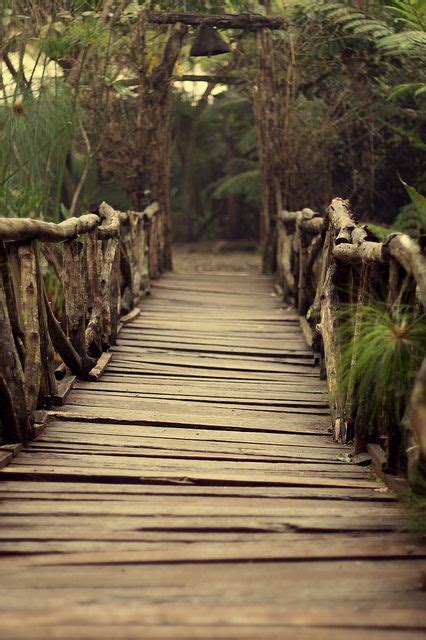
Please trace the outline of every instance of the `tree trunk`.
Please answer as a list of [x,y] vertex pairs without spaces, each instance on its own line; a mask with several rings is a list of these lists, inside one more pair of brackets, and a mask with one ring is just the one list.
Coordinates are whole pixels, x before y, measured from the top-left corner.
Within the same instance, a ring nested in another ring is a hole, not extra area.
[[275,221],[278,213],[277,208],[278,194],[277,192],[280,188],[280,168],[283,152],[279,127],[279,96],[276,79],[272,35],[270,29],[260,29],[256,34],[256,40],[258,59],[258,75],[253,91],[253,108],[255,119],[261,174],[263,198],[260,232],[264,271],[272,271],[275,266],[274,246],[275,242]]
[[171,245],[172,237],[169,195],[170,162],[171,150],[171,84],[174,68],[188,28],[178,22],[171,28],[168,40],[164,48],[162,60],[150,75],[141,67],[140,77],[138,122],[135,134],[138,156],[135,161],[133,196],[135,207],[141,211],[145,200],[145,189],[150,189],[151,199],[159,202],[161,219],[159,244],[163,249],[160,262],[165,269],[172,269],[172,260]]

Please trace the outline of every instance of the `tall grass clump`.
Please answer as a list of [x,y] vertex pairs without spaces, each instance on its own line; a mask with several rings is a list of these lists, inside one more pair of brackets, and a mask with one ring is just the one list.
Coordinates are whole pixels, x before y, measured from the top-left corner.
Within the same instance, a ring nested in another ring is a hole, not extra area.
[[2,141],[2,152],[0,156],[0,215],[54,219],[57,219],[60,211],[60,198],[67,155],[70,149],[76,125],[76,102],[71,90],[66,84],[49,81],[42,85],[38,91],[25,93],[19,101],[0,101],[0,134]]
[[347,314],[341,328],[341,341],[342,347],[340,371],[340,385],[343,398],[352,393],[352,409],[355,414],[362,412],[364,425],[367,424],[367,430],[371,434],[377,429],[383,433],[387,428],[399,427],[408,403],[415,376],[421,364],[426,348],[426,324],[424,315],[415,314],[414,310],[403,305],[396,304],[390,307],[379,301],[361,306],[355,332],[353,314]]

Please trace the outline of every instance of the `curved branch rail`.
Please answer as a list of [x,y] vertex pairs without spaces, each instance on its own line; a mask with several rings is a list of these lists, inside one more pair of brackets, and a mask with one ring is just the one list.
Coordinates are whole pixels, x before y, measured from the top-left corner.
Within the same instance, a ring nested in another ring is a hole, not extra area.
[[[277,267],[279,280],[285,300],[296,306],[306,335],[315,352],[321,356],[328,384],[333,432],[336,440],[344,442],[355,441],[355,454],[364,451],[368,445],[369,417],[365,415],[354,415],[351,384],[346,396],[342,398],[337,379],[342,346],[338,329],[344,305],[352,304],[355,310],[354,335],[361,321],[361,306],[368,300],[377,300],[391,305],[399,299],[405,304],[426,308],[426,261],[418,244],[405,234],[391,234],[382,244],[370,233],[367,226],[357,224],[348,201],[337,198],[331,202],[324,216],[307,209],[295,212],[282,211],[277,218]],[[426,362],[418,374],[407,413],[407,420],[416,441],[416,468],[422,469],[426,477]],[[379,435],[386,452],[386,469],[392,472],[398,472],[401,452],[405,453],[405,445],[400,431],[387,431],[384,427]]]
[[[116,342],[121,314],[128,314],[136,305],[141,294],[149,289],[150,280],[158,277],[163,260],[160,206],[154,202],[142,212],[119,212],[103,202],[97,212],[66,220],[58,224],[36,220],[16,218],[0,218],[0,443],[24,442],[32,437],[36,410],[49,405],[58,396],[57,379],[62,368],[81,378],[90,378],[90,372],[103,352]],[[57,318],[46,293],[45,276],[49,269],[55,274],[62,288],[63,299],[62,318]]]

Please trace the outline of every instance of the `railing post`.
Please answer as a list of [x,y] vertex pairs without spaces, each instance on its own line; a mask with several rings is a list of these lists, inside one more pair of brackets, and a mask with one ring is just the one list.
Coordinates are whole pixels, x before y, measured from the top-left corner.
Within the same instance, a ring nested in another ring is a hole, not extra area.
[[57,391],[57,383],[54,371],[54,350],[48,329],[47,314],[44,300],[43,289],[43,278],[40,263],[40,254],[37,242],[35,245],[35,254],[37,278],[37,296],[38,312],[40,331],[40,350],[42,375],[41,380],[41,390],[44,397],[50,399],[56,395]]
[[23,368],[16,346],[9,309],[13,302],[7,299],[11,294],[10,281],[6,282],[9,278],[5,245],[0,241],[0,258],[1,262],[0,277],[0,419],[3,442],[26,442],[31,436],[31,427],[30,416],[27,406]]
[[86,349],[89,351],[94,345],[98,354],[102,353],[101,335],[102,313],[102,299],[100,281],[100,277],[102,270],[102,250],[101,243],[98,239],[98,229],[96,228],[87,235],[85,240],[86,244],[86,265],[89,296],[88,295],[89,316],[85,334]]
[[82,279],[82,263],[85,259],[84,244],[77,239],[66,241],[63,245],[63,278],[62,282],[65,301],[65,307],[68,332],[71,343],[74,349],[80,356],[82,364],[82,371],[83,377],[93,367],[94,361],[88,357],[86,345],[86,307]]
[[23,320],[23,326],[25,337],[25,389],[28,411],[32,414],[39,404],[42,376],[40,324],[39,319],[37,263],[35,252],[35,241],[19,245],[18,251],[21,273],[21,289]]

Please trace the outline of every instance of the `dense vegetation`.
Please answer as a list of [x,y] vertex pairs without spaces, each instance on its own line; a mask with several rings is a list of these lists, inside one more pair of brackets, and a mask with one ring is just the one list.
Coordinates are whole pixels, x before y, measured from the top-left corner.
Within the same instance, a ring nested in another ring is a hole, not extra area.
[[[44,0],[35,4],[24,0],[6,0],[1,26],[2,53],[0,107],[2,150],[0,158],[0,201],[2,214],[55,218],[86,209],[90,202],[106,197],[118,206],[139,205],[141,194],[134,181],[143,181],[146,168],[139,166],[142,140],[132,134],[138,129],[142,91],[139,74],[151,75],[160,62],[169,29],[148,24],[143,14],[146,9],[201,11],[241,11],[282,13],[290,19],[289,30],[273,32],[277,98],[282,104],[280,120],[283,205],[291,209],[307,206],[322,208],[334,194],[349,197],[360,217],[382,224],[407,228],[417,236],[425,227],[424,201],[415,192],[426,192],[424,161],[425,100],[424,67],[426,44],[426,10],[424,0],[325,2],[298,0],[291,2],[223,1],[137,2]],[[175,83],[173,102],[174,144],[171,177],[172,210],[178,239],[222,236],[257,238],[261,185],[253,108],[256,59],[254,35],[238,31],[222,33],[231,46],[231,53],[213,58],[190,58],[191,32],[185,39],[173,74],[198,73],[229,77],[229,84]],[[410,184],[417,208],[412,203],[402,181]]]

